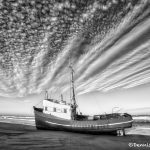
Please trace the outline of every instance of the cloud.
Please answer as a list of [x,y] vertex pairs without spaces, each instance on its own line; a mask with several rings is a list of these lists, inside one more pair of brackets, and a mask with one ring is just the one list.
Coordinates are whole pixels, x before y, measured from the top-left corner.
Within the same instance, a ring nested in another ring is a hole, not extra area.
[[[77,94],[81,94],[93,91],[102,91],[104,92],[118,88],[129,88],[143,84],[149,83],[149,78],[150,34],[150,4],[148,0],[143,1],[129,2],[113,0],[108,3],[98,1],[92,2],[90,0],[86,0],[81,2],[57,2],[52,3],[47,0],[38,3],[34,0],[28,1],[29,5],[24,5],[24,2],[14,4],[10,2],[9,8],[10,12],[5,8],[2,9],[3,19],[2,25],[0,30],[2,34],[0,40],[1,45],[0,56],[1,60],[0,67],[0,95],[7,97],[17,97],[40,93],[46,89],[52,92],[59,92],[59,93],[68,91],[70,78],[69,74],[69,62],[71,62],[75,71],[76,90]],[[36,7],[31,7],[33,5]]]

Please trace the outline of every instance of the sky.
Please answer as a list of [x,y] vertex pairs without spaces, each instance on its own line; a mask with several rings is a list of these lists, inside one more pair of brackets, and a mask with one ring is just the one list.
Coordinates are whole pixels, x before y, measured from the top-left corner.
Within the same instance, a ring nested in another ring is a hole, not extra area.
[[[78,111],[82,112],[83,114],[90,115],[98,114],[111,113],[118,112],[122,113],[125,112],[133,114],[150,114],[150,92],[149,94],[150,88],[150,84],[139,86],[130,89],[110,91],[105,93],[101,92],[94,92],[76,96],[76,100],[78,105]],[[1,102],[0,103],[0,111],[1,115],[25,115],[32,116],[34,115],[33,110],[33,106],[40,107],[42,107],[42,101],[45,97],[45,93],[40,94],[36,95],[31,95],[27,97],[17,98],[11,98],[13,99],[8,98],[0,97]],[[52,97],[56,98],[55,94],[48,97]],[[57,97],[58,100],[61,97]],[[67,101],[69,101],[68,97],[67,99],[66,97]]]
[[[15,1],[1,0],[0,3],[0,80],[0,112],[7,113],[32,113],[32,106],[44,98],[44,90],[48,90],[51,95],[57,99],[62,92],[67,100],[70,85],[69,64],[71,63],[75,72],[74,80],[75,78],[76,95],[80,104],[85,112],[92,106],[91,112],[95,113],[104,112],[113,108],[113,107],[136,108],[149,106],[149,96],[148,91],[150,87],[150,10],[150,0],[144,0],[74,0],[21,0]],[[97,104],[98,108],[95,108]]]

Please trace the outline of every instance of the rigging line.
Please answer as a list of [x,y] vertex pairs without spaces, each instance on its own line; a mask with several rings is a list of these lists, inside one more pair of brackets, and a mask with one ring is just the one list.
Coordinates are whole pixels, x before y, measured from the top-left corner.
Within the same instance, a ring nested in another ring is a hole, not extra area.
[[39,104],[38,102],[35,106],[37,106],[44,101],[42,99],[40,102],[39,100]]

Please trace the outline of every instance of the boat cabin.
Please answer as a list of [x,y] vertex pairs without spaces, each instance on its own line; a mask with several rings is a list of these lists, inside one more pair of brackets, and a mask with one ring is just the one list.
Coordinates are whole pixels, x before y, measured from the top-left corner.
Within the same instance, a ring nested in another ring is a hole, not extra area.
[[70,104],[67,104],[66,101],[60,101],[52,99],[44,99],[43,102],[43,113],[48,114],[50,114],[60,118],[69,119],[71,119],[71,109]]

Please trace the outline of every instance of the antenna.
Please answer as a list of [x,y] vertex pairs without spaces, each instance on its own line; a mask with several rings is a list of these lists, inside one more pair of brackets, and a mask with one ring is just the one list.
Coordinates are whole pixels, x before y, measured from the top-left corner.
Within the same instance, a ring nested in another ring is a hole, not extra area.
[[45,99],[48,99],[48,91],[45,91]]
[[61,93],[61,101],[63,101],[63,95]]

